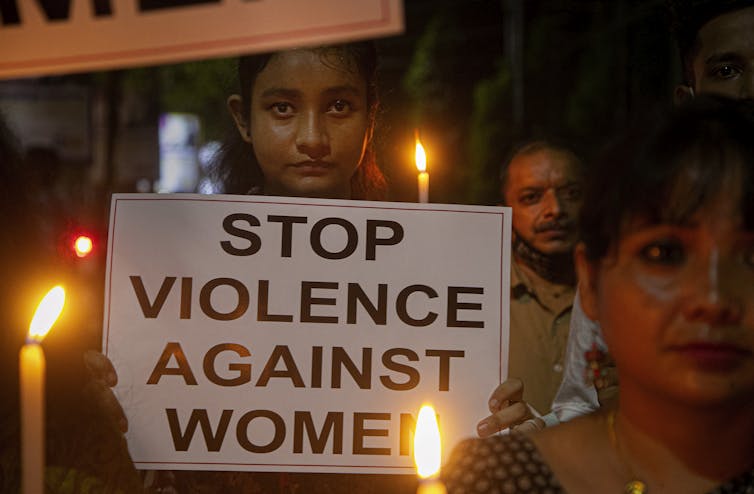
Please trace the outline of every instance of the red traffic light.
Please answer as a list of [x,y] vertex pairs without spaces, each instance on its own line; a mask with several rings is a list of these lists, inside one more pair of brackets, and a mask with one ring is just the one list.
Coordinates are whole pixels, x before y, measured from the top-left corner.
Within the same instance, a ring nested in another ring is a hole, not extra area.
[[81,234],[76,236],[73,242],[73,250],[76,256],[80,258],[86,257],[93,252],[94,245],[93,240],[89,235]]

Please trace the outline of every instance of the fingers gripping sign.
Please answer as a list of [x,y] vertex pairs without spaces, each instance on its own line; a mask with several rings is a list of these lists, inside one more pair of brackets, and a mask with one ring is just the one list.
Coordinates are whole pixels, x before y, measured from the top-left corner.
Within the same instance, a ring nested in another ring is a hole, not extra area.
[[112,388],[117,385],[118,379],[117,374],[111,361],[103,353],[93,350],[87,350],[83,356],[85,366],[89,377],[89,381],[86,385],[86,392],[90,393],[94,401],[101,407],[105,414],[117,423],[120,430],[124,433],[128,431],[128,422],[121,406],[114,394]]
[[511,378],[498,385],[489,399],[488,407],[491,414],[479,422],[477,426],[477,434],[481,437],[485,437],[509,428],[522,432],[527,432],[544,428],[544,423],[538,416],[537,412],[523,400],[524,385],[520,379]]

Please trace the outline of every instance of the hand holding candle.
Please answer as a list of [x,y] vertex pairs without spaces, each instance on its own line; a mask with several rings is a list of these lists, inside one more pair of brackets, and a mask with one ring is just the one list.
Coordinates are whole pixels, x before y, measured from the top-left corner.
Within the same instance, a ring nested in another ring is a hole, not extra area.
[[415,160],[416,166],[419,172],[418,179],[419,203],[428,203],[428,191],[429,175],[427,171],[427,160],[425,150],[418,137],[418,131],[415,138],[416,143],[415,148]]
[[64,305],[65,294],[62,287],[57,286],[50,290],[40,303],[31,321],[26,343],[21,349],[19,361],[21,408],[22,447],[22,489],[24,494],[42,494],[44,490],[44,463],[45,457],[44,424],[44,390],[45,358],[40,344],[58,317]]
[[434,409],[427,404],[421,407],[417,421],[414,437],[414,456],[418,474],[421,480],[416,494],[447,494],[446,490],[439,478],[439,473],[441,465],[441,439],[436,415]]

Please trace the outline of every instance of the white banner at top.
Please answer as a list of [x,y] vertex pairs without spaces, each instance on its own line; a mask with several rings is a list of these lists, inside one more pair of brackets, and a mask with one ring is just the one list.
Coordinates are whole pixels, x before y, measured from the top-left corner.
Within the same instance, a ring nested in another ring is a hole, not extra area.
[[0,3],[0,79],[97,70],[183,61],[275,50],[297,46],[339,42],[397,34],[403,31],[403,0],[57,0],[9,0]]

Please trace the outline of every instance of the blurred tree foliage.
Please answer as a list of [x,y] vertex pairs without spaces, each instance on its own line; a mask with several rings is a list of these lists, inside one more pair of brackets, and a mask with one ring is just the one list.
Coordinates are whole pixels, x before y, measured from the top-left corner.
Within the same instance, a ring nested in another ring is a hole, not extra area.
[[226,106],[226,99],[231,93],[238,92],[235,73],[236,59],[224,58],[159,67],[160,108],[164,112],[186,112],[198,115],[202,123],[204,140],[221,140],[232,122]]
[[475,105],[475,86],[489,78],[496,79],[497,59],[502,51],[502,13],[500,0],[471,0],[460,2],[446,0],[435,2],[435,8],[422,33],[418,36],[413,54],[402,81],[403,89],[412,103],[411,120],[414,126],[421,129],[423,134],[432,135],[435,143],[434,155],[429,157],[435,166],[432,170],[431,200],[439,202],[466,202],[466,191],[472,172],[468,150],[468,140],[481,141],[484,136],[471,131],[473,115],[471,110]]
[[[670,104],[673,84],[678,80],[678,66],[665,19],[663,0],[539,0],[523,2],[523,120],[518,126],[513,120],[513,76],[510,60],[506,59],[502,43],[490,50],[489,36],[477,43],[454,33],[459,29],[469,34],[468,21],[484,29],[495,21],[499,30],[503,29],[503,2],[446,2],[433,16],[418,39],[411,64],[403,83],[413,102],[412,119],[431,127],[443,122],[444,141],[454,135],[457,153],[452,162],[467,164],[454,171],[449,180],[455,192],[446,194],[449,199],[473,203],[494,203],[498,200],[497,177],[500,165],[515,146],[525,139],[554,137],[569,142],[589,162],[609,138],[639,115]],[[484,12],[484,17],[468,15],[470,5]],[[479,58],[486,59],[487,72],[474,64]]]
[[[231,123],[226,104],[226,100],[230,93],[237,92],[235,77],[236,59],[223,58],[200,61],[123,70],[117,72],[121,75],[119,83],[122,87],[119,92],[124,94],[135,93],[150,100],[156,116],[162,113],[171,112],[196,114],[200,118],[202,126],[202,137],[204,141],[221,139]],[[98,80],[101,85],[105,78],[101,76]]]
[[510,142],[515,132],[512,121],[503,117],[512,114],[511,74],[509,67],[501,63],[494,77],[480,81],[474,89],[473,114],[471,123],[468,149],[470,168],[470,174],[467,192],[468,201],[474,203],[496,203],[498,198],[498,170],[502,159],[499,148],[496,144]]

